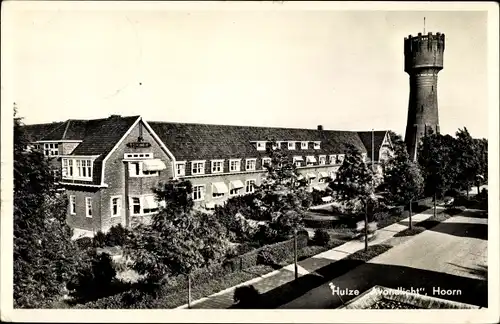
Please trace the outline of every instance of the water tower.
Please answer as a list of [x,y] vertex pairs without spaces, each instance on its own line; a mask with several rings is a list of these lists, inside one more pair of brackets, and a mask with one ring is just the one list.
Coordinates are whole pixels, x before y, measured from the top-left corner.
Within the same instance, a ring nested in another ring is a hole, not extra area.
[[405,140],[408,152],[412,161],[417,159],[418,144],[421,138],[430,131],[438,134],[439,128],[437,88],[438,73],[443,67],[443,56],[445,45],[445,35],[440,33],[433,34],[429,32],[426,36],[420,33],[416,36],[410,36],[404,39],[405,72],[409,73],[410,85],[410,89],[407,124],[405,136]]

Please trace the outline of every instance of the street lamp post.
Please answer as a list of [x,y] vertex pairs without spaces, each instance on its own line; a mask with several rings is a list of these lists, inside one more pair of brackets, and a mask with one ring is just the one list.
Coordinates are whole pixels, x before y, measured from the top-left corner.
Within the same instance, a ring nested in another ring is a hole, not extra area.
[[298,278],[298,263],[297,258],[298,260],[297,253],[297,230],[295,227],[294,232],[294,264],[295,280],[299,279]]

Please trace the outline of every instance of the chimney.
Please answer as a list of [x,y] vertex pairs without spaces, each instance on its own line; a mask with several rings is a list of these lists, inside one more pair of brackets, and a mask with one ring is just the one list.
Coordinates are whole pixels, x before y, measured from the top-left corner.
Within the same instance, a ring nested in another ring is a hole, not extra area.
[[317,130],[322,131],[323,129],[323,125],[318,125],[317,128]]

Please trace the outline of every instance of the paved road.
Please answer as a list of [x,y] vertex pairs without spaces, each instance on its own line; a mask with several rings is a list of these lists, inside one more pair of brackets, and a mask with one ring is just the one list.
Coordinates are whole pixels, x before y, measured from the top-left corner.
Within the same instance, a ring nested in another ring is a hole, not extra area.
[[[375,258],[369,263],[362,265],[330,282],[341,289],[358,290],[360,294],[375,285],[380,285],[392,288],[419,289],[419,293],[442,298],[487,307],[487,219],[481,217],[478,212],[466,211],[453,217],[433,228],[424,232],[381,255]],[[327,308],[336,308],[356,296],[346,296],[333,295],[328,283],[314,289],[280,308],[310,309]],[[438,294],[435,290],[453,290],[452,294]]]

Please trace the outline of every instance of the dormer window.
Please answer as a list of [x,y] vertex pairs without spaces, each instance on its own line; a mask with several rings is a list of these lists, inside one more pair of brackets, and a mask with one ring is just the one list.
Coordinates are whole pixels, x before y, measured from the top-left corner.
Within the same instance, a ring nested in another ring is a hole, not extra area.
[[58,143],[44,143],[44,149],[43,151],[45,156],[55,156],[59,155]]
[[326,157],[325,155],[321,155],[320,157],[319,155],[319,164],[321,165],[325,165],[326,163]]
[[256,170],[256,159],[246,159],[245,170],[248,171],[252,171]]
[[84,180],[91,181],[93,174],[93,159],[83,158],[62,158],[62,179],[79,180]]
[[180,162],[176,162],[176,176],[185,176],[186,164],[186,162],[184,161]]
[[343,154],[338,154],[337,157],[337,163],[341,164],[344,160],[345,155]]
[[300,156],[296,156],[294,157],[293,158],[293,162],[296,167],[301,167],[301,163],[303,160],[304,159]]
[[271,163],[271,158],[266,158],[268,157],[262,159],[262,169],[265,169],[266,167],[266,165],[270,165]]
[[317,163],[316,158],[313,156],[307,156],[306,159],[307,166],[310,166],[315,164],[313,163]]
[[194,175],[204,174],[205,172],[205,161],[192,161],[191,164],[191,173]]
[[231,159],[230,162],[230,172],[239,172],[241,168],[241,160],[239,159]]
[[266,149],[266,142],[264,141],[257,141],[256,143],[256,147],[258,151],[265,151]]
[[306,141],[302,141],[301,144],[301,149],[304,150],[308,149],[308,142]]
[[320,149],[320,143],[322,142],[317,141],[315,142],[314,143],[314,149]]
[[224,168],[223,169],[223,164],[224,160],[212,160],[211,163],[212,163],[211,168],[211,173],[222,173]]
[[288,144],[288,149],[291,150],[295,150],[295,142],[293,142],[289,141]]
[[329,158],[329,164],[336,164],[337,156],[335,155],[330,155]]

